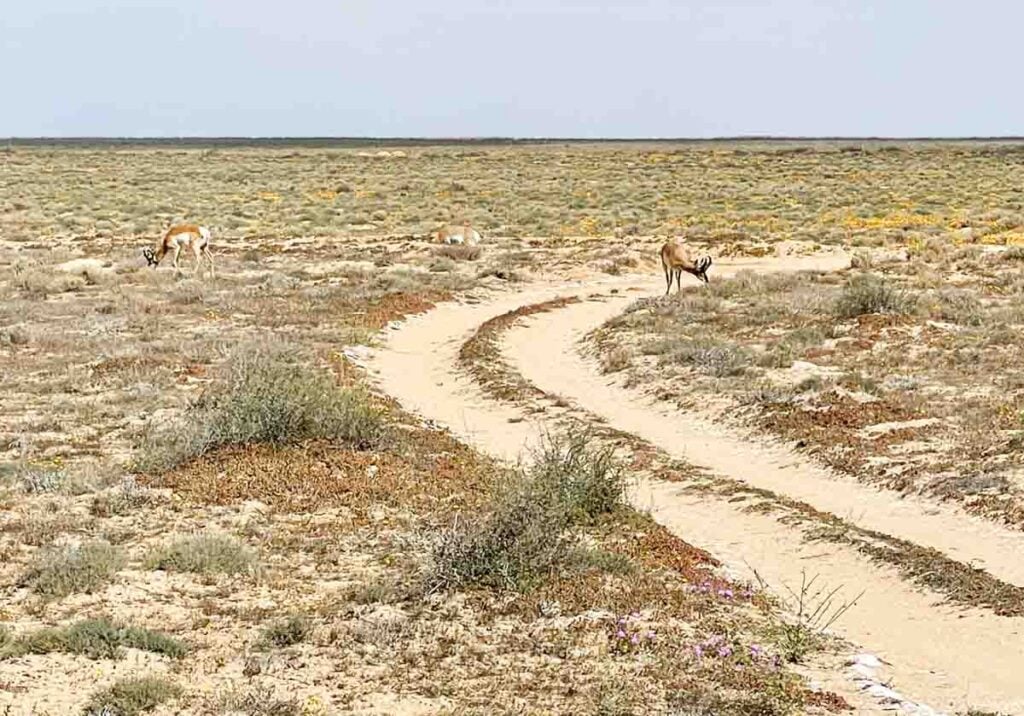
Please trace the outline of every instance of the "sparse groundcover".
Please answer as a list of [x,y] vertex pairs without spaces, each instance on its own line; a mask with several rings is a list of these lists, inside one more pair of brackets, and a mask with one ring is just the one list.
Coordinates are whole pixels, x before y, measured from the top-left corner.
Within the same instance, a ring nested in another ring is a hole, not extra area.
[[423,430],[416,420],[388,403],[383,410],[392,427],[387,444],[375,450],[354,450],[322,442],[282,447],[259,445],[224,448],[159,476],[143,476],[145,482],[172,489],[194,503],[226,505],[254,499],[281,510],[301,512],[343,506],[362,515],[381,505],[444,513],[479,504],[494,479],[496,464],[440,430]]
[[[836,418],[809,446],[850,467],[852,455],[883,451],[895,466],[914,466],[916,448],[937,459],[920,470],[878,470],[881,480],[947,497],[969,496],[970,508],[1006,516],[1023,442],[1015,368],[1022,318],[1017,180],[1020,147],[986,145],[823,145],[416,146],[385,157],[354,147],[6,148],[0,182],[0,376],[7,464],[36,465],[41,473],[22,480],[0,460],[4,505],[14,516],[0,530],[0,579],[35,589],[24,576],[86,535],[101,535],[132,553],[160,548],[172,523],[241,531],[259,547],[267,578],[210,586],[190,571],[159,579],[143,568],[117,572],[119,600],[104,605],[111,570],[62,566],[38,583],[77,594],[67,605],[12,599],[2,615],[16,624],[63,618],[63,609],[110,614],[110,623],[84,642],[102,654],[139,612],[158,625],[164,610],[190,617],[173,621],[175,637],[202,645],[203,657],[175,660],[175,682],[247,680],[225,702],[166,704],[161,710],[279,716],[315,711],[314,695],[336,711],[377,695],[406,695],[460,712],[491,713],[494,702],[520,701],[543,713],[785,713],[831,706],[801,691],[755,609],[743,589],[715,574],[713,559],[623,509],[573,522],[565,558],[526,592],[469,587],[432,594],[429,609],[409,584],[430,559],[428,536],[458,513],[475,520],[502,472],[449,437],[384,409],[401,427],[373,446],[347,436],[211,446],[197,459],[172,438],[140,446],[134,456],[156,471],[139,479],[175,492],[170,502],[104,482],[67,488],[83,462],[102,461],[118,476],[141,423],[180,425],[205,387],[222,382],[225,347],[247,346],[272,334],[288,346],[288,365],[321,366],[332,385],[357,386],[360,377],[337,353],[347,344],[369,342],[382,326],[477,284],[489,286],[536,271],[577,276],[585,268],[614,273],[656,260],[657,234],[684,233],[719,256],[771,252],[779,239],[857,246],[870,260],[857,264],[917,301],[911,313],[834,317],[845,277],[716,282],[705,292],[658,304],[672,335],[735,349],[741,361],[668,362],[657,370],[685,376],[684,398],[712,385],[717,396],[759,393],[770,409]],[[275,654],[247,653],[262,626],[277,622],[262,600],[290,609],[297,593],[332,648],[303,650],[296,685],[310,673],[350,674],[352,663],[367,664],[357,682],[340,678],[293,693],[262,686],[259,672]],[[169,269],[145,270],[137,251],[175,220],[211,222],[222,276],[216,281],[174,280]],[[936,557],[898,551],[922,581],[943,579],[967,598],[993,598],[994,586],[975,573],[950,574]],[[480,256],[447,251],[416,240],[446,220],[479,224],[487,242]],[[0,691],[0,709],[30,701],[45,710],[54,671],[0,680],[29,691]],[[93,699],[98,714],[149,708],[153,689],[123,688]],[[958,401],[949,423],[871,433],[871,425],[935,414],[945,395]],[[653,358],[632,341],[606,365],[637,381]],[[495,346],[477,345],[494,390],[523,391],[492,359]],[[83,254],[110,267],[61,276],[55,266]],[[797,377],[796,362],[835,367],[835,373]],[[0,629],[0,650],[36,633]],[[795,438],[807,423],[777,420]],[[1000,603],[1019,609],[1019,594],[1003,591]],[[185,430],[202,447],[211,435]],[[34,644],[65,643],[53,632]],[[867,395],[884,403],[866,414]]]
[[1024,401],[1018,386],[1024,381],[1010,355],[1024,347],[1020,331],[1010,330],[1024,315],[1020,294],[1006,290],[1014,264],[997,255],[968,254],[960,270],[977,271],[978,281],[948,288],[929,273],[951,262],[959,250],[952,241],[934,240],[926,251],[904,263],[878,263],[872,272],[839,276],[807,274],[779,277],[742,274],[691,294],[638,301],[591,336],[603,356],[634,352],[627,379],[687,407],[701,408],[701,395],[714,394],[719,405],[728,400],[737,408],[728,414],[802,444],[830,466],[884,487],[960,500],[970,510],[1017,525],[1024,525],[1024,498],[1013,476],[1024,466],[1020,435],[1024,435]]
[[482,252],[482,248],[478,246],[464,245],[444,245],[437,248],[435,252],[438,256],[443,257],[457,261],[475,261],[480,258]]
[[93,516],[100,517],[121,516],[149,505],[155,500],[152,493],[144,487],[139,486],[134,478],[125,478],[117,488],[95,495],[90,506],[90,512]]
[[[718,713],[789,714],[813,699],[799,678],[784,667],[782,653],[772,644],[759,644],[753,635],[758,628],[733,608],[754,599],[767,609],[769,605],[747,586],[732,583],[713,574],[713,559],[668,534],[648,517],[633,512],[622,504],[622,472],[609,450],[584,432],[549,440],[531,467],[497,492],[493,501],[480,515],[466,515],[438,542],[428,586],[434,589],[494,588],[519,594],[504,609],[516,614],[551,616],[559,614],[609,611],[623,616],[597,623],[605,630],[609,656],[625,666],[639,660],[646,664],[643,685],[613,687],[605,681],[595,694],[595,708],[639,714],[653,707],[713,699]],[[571,647],[565,644],[545,647],[560,655]],[[566,635],[548,634],[544,639],[562,641]],[[845,703],[837,697],[834,706],[845,709]],[[581,551],[582,538],[591,546]],[[693,622],[700,637],[693,638]]]
[[520,319],[533,314],[555,310],[578,301],[576,297],[566,297],[539,304],[519,308],[485,321],[468,341],[461,346],[458,357],[460,364],[470,371],[479,384],[495,397],[506,400],[516,398],[526,393],[536,394],[537,390],[508,370],[504,361],[500,354],[499,337]]
[[[1024,589],[995,578],[983,571],[952,560],[935,551],[852,525],[832,516],[820,513],[807,505],[721,478],[714,478],[677,461],[667,461],[637,438],[603,427],[599,436],[629,445],[634,454],[634,462],[639,458],[664,479],[685,481],[694,491],[716,490],[740,499],[750,499],[756,508],[776,511],[787,521],[806,522],[808,537],[852,544],[873,558],[896,567],[910,578],[945,595],[954,602],[972,606],[983,605],[1002,615],[1018,615],[1024,610]],[[726,295],[740,295],[749,290],[760,295],[768,288],[783,290],[803,285],[812,277],[778,277],[741,274],[735,283],[719,284],[719,291]],[[529,406],[533,397],[547,397],[510,368],[503,365],[500,370],[487,376],[497,386],[522,385],[525,390],[499,393],[514,402]],[[681,572],[691,581],[710,585],[713,578],[699,568],[703,559],[692,557],[692,548],[684,545],[674,548],[686,556],[679,565]],[[660,554],[655,545],[664,542],[665,530],[654,529],[644,533],[643,548],[626,553],[644,559],[645,555]],[[632,309],[651,309],[658,312],[657,322],[681,309],[663,300],[640,300]],[[822,337],[827,334],[813,325],[804,325],[787,336],[801,345],[814,346],[814,336]],[[793,653],[793,638],[801,639],[806,649],[808,630],[798,624],[795,630],[780,629],[776,632],[783,636],[781,649]],[[864,411],[878,422],[894,418],[890,407],[870,404]],[[782,388],[783,399],[758,399],[757,403],[766,406],[790,405],[793,400],[794,390]],[[614,340],[608,326],[592,336],[603,350]],[[804,305],[822,306],[820,295],[803,296],[798,302]],[[800,390],[821,389],[823,382],[803,379]],[[635,319],[628,314],[610,321],[609,326],[620,325]],[[762,386],[756,390],[759,395],[777,392],[776,388]],[[859,378],[856,387],[864,389],[869,381]],[[676,563],[656,560],[655,564],[662,566]],[[891,411],[879,414],[873,410]]]

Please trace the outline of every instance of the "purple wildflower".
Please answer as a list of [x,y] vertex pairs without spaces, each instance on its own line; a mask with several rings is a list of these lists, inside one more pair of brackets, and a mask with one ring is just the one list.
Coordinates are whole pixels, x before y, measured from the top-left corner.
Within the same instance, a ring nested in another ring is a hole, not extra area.
[[616,632],[616,637],[620,639],[626,638],[626,634],[624,630],[620,629]]
[[730,656],[733,652],[732,648],[727,645],[718,648],[718,656],[722,657],[726,657]]
[[640,637],[638,633],[634,633],[631,638],[630,640],[633,645],[637,645],[640,641]]

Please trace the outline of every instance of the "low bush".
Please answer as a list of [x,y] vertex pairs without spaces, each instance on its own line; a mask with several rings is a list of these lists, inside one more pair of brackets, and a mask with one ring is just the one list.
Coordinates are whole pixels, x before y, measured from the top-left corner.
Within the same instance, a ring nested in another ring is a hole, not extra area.
[[835,304],[834,311],[840,318],[851,318],[868,314],[908,314],[913,312],[917,304],[916,297],[894,286],[885,280],[873,275],[861,275],[850,280],[843,289]]
[[220,446],[256,443],[289,444],[316,438],[343,441],[362,449],[381,443],[385,430],[383,417],[364,391],[339,386],[329,374],[296,361],[282,346],[241,349],[180,420],[169,426],[148,428],[136,448],[136,468],[145,473],[167,470]]

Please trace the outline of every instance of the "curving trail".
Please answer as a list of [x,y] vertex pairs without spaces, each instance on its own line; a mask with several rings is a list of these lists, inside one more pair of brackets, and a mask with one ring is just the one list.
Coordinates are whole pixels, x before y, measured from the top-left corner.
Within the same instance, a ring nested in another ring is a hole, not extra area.
[[[446,426],[470,444],[507,460],[517,460],[547,423],[570,409],[547,408],[543,413],[525,416],[522,407],[492,400],[456,365],[459,348],[482,322],[510,310],[564,296],[592,298],[526,319],[509,331],[502,350],[507,361],[528,380],[546,392],[560,395],[612,427],[635,435],[670,454],[721,475],[794,498],[868,528],[938,550],[955,560],[980,566],[1002,581],[1024,587],[1024,536],[952,508],[882,492],[834,474],[783,447],[751,434],[736,434],[691,414],[653,403],[598,372],[595,362],[578,353],[577,339],[615,315],[639,295],[660,294],[657,275],[542,285],[477,303],[449,303],[406,321],[388,335],[385,347],[372,355],[368,367],[382,388],[410,410]],[[941,595],[914,586],[892,569],[871,561],[848,545],[806,541],[802,531],[769,515],[752,512],[722,496],[685,494],[678,484],[644,479],[633,490],[633,501],[687,541],[710,551],[738,576],[751,577],[754,569],[774,588],[798,584],[804,571],[852,596],[864,590],[863,598],[832,629],[892,664],[883,670],[897,692],[953,714],[970,708],[1024,714],[1024,619],[998,616],[988,609],[962,609],[943,604]],[[844,256],[715,265],[719,277],[747,267],[759,270],[836,269],[846,265]]]

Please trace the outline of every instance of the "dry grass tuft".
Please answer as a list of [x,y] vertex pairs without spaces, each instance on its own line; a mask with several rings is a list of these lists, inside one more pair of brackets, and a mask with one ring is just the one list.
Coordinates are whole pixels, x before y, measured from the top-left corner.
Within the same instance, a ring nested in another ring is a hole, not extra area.
[[171,681],[158,677],[147,676],[125,678],[94,694],[90,699],[83,712],[83,716],[132,716],[154,710],[159,706],[181,695],[182,689]]

